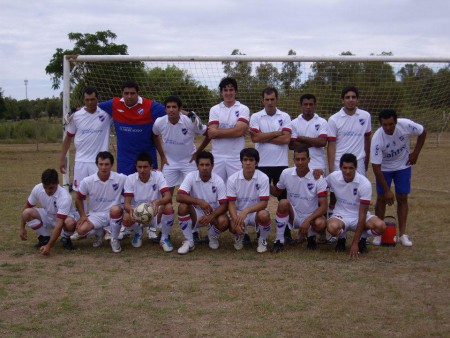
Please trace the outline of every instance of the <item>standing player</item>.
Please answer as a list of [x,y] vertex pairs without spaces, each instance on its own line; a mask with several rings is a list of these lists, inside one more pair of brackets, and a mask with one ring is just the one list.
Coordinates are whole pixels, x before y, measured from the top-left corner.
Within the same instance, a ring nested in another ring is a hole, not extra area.
[[[41,176],[41,183],[35,186],[32,191],[22,212],[20,227],[20,238],[27,241],[27,233],[25,225],[36,231],[39,234],[38,243],[34,246],[40,249],[41,254],[47,255],[62,232],[61,243],[65,249],[74,250],[70,237],[75,228],[78,215],[72,205],[72,198],[68,191],[63,188],[59,185],[58,172],[54,169],[46,169]],[[51,235],[46,229],[54,229]],[[40,203],[40,208],[34,207]]]
[[244,148],[240,153],[240,157],[242,165],[242,169],[230,176],[227,185],[227,193],[229,204],[229,211],[231,218],[231,223],[230,230],[235,236],[235,242],[234,246],[236,250],[241,250],[243,246],[243,241],[244,235],[247,231],[247,226],[254,226],[260,232],[258,243],[257,252],[262,253],[267,251],[267,240],[271,227],[271,220],[269,212],[266,210],[269,198],[269,178],[262,172],[256,169],[259,161],[259,154],[257,150],[253,148]]
[[308,147],[299,147],[294,150],[294,163],[295,167],[286,169],[282,173],[279,181],[275,187],[271,187],[272,194],[278,195],[285,190],[287,191],[287,199],[284,199],[279,202],[276,214],[276,240],[272,251],[277,253],[282,250],[284,243],[284,230],[287,224],[293,228],[298,228],[303,237],[307,234],[307,248],[314,251],[317,247],[315,236],[317,234],[324,233],[326,226],[326,221],[324,215],[327,209],[327,185],[326,180],[322,177],[316,179],[309,167],[310,160]]
[[327,220],[327,226],[328,232],[333,236],[338,237],[336,251],[345,251],[346,239],[346,232],[351,231],[355,232],[350,252],[350,257],[357,257],[361,253],[367,253],[366,240],[367,236],[376,236],[380,235],[384,232],[386,225],[382,220],[368,211],[372,195],[372,189],[370,181],[364,176],[357,172],[357,168],[358,164],[356,156],[352,154],[344,154],[340,159],[340,171],[335,171],[328,175],[326,179],[329,187],[334,191],[337,201],[333,216]]
[[66,135],[63,142],[60,157],[60,170],[63,175],[67,171],[66,156],[73,138],[76,149],[73,179],[73,188],[76,192],[82,179],[97,172],[97,167],[95,163],[95,157],[101,151],[108,151],[109,147],[109,136],[111,121],[111,117],[104,111],[98,107],[98,93],[95,87],[89,87],[84,90],[83,97],[85,106],[73,114],[67,128]]
[[208,231],[209,247],[214,250],[219,248],[219,237],[221,233],[227,230],[229,226],[229,222],[228,218],[225,214],[228,209],[225,184],[221,178],[212,172],[214,165],[214,158],[211,152],[202,151],[197,155],[196,162],[198,170],[188,174],[182,183],[177,194],[177,202],[179,202],[178,215],[179,223],[185,238],[182,245],[178,250],[178,254],[185,254],[195,249],[192,230],[192,224],[197,224],[197,226],[208,226]]
[[226,183],[228,178],[233,174],[241,169],[241,164],[239,160],[239,152],[245,147],[245,133],[247,132],[249,120],[249,108],[236,100],[236,96],[238,89],[237,81],[233,78],[227,77],[220,82],[219,86],[220,94],[223,100],[220,104],[214,106],[210,109],[209,118],[208,136],[212,141],[212,152],[215,158],[214,173],[218,174]]
[[[379,119],[381,127],[374,134],[371,147],[371,162],[376,179],[377,191],[377,200],[375,208],[376,215],[384,220],[386,204],[391,205],[397,200],[397,213],[400,236],[400,243],[404,246],[412,246],[413,244],[406,233],[406,224],[408,212],[408,195],[410,192],[411,166],[417,162],[421,150],[424,144],[427,133],[423,126],[411,120],[403,118],[397,119],[397,115],[395,111],[390,109],[385,109],[380,112]],[[410,154],[410,138],[412,135],[417,136],[417,141],[413,152]],[[393,179],[395,186],[395,197],[390,188]],[[374,244],[380,244],[380,238],[378,237]]]
[[[113,252],[117,253],[121,251],[120,243],[117,238],[119,233],[122,221],[122,208],[120,205],[124,186],[127,176],[112,171],[112,167],[114,163],[114,158],[112,154],[105,151],[97,154],[96,161],[98,172],[82,180],[75,200],[75,204],[80,215],[80,219],[77,224],[77,233],[81,236],[96,236],[93,247],[98,247],[102,245],[104,234],[104,227],[111,226],[111,245]],[[89,214],[86,214],[83,201],[89,198]]]
[[133,208],[142,203],[147,202],[151,202],[155,211],[157,211],[157,215],[153,219],[149,226],[156,227],[157,223],[161,225],[162,231],[160,242],[161,246],[165,252],[172,252],[173,246],[169,239],[174,220],[174,212],[171,201],[171,195],[165,179],[163,175],[160,171],[152,170],[152,161],[151,156],[147,153],[140,153],[136,159],[136,168],[137,172],[128,176],[125,183],[124,192],[125,200],[124,205],[125,213],[123,216],[123,226],[130,227],[134,230],[135,234],[132,240],[132,245],[139,248],[142,244],[142,229],[140,224],[135,223],[133,216]]

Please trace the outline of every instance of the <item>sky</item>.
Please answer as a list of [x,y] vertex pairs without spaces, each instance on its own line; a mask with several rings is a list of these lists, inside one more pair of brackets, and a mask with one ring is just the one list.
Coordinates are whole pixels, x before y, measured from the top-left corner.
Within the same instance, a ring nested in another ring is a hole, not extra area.
[[[0,86],[4,96],[20,100],[25,98],[26,92],[29,99],[57,96],[61,92],[52,90],[50,76],[44,72],[56,48],[69,49],[73,47],[67,36],[71,32],[88,33],[109,30],[117,34],[116,44],[127,44],[129,55],[170,56],[227,56],[236,48],[250,56],[285,56],[291,48],[303,56],[336,56],[345,50],[361,57],[391,51],[395,56],[450,57],[450,6],[447,0],[298,0],[189,0],[130,0],[126,1],[106,0],[79,0],[75,1],[43,0],[38,1],[24,0],[0,0]],[[29,85],[23,84],[26,78]]]

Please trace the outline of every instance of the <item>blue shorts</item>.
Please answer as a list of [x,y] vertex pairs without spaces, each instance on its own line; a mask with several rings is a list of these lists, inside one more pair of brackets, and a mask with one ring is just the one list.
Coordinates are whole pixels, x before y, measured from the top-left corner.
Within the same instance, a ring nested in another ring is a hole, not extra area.
[[[410,178],[411,180],[411,173],[412,171],[410,167],[404,169],[396,171],[384,171],[382,172],[384,176],[389,187],[390,187],[393,179],[395,187],[395,192],[401,194],[409,194],[411,189]],[[377,193],[380,194],[384,194],[384,190],[380,183],[379,184],[378,179],[376,183]]]

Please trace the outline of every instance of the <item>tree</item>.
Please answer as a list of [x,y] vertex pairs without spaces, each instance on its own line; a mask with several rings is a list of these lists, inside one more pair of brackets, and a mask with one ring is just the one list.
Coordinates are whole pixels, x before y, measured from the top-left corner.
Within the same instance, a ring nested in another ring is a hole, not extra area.
[[[280,80],[282,83],[282,89],[284,93],[288,96],[291,91],[296,90],[300,87],[301,82],[300,78],[301,74],[301,62],[283,62],[280,76]],[[288,53],[288,55],[297,55],[295,51],[291,49]]]
[[3,91],[1,87],[0,88],[0,119],[4,119],[5,117],[6,110],[6,106],[5,101],[3,95]]

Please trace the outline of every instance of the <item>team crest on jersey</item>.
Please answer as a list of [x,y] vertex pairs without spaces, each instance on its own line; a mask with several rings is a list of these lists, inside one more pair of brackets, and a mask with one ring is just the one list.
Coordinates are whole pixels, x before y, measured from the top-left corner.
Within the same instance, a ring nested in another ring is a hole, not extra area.
[[115,184],[112,184],[113,189],[116,191],[118,189],[119,185],[117,183],[113,183]]
[[181,130],[184,136],[185,135],[186,135],[188,131],[186,128],[182,128]]
[[280,118],[280,120],[278,120],[280,126],[283,126],[283,122]]
[[55,210],[57,207],[57,201],[56,200],[53,201],[54,203]]
[[396,142],[394,140],[392,141],[394,148],[396,146]]
[[357,194],[357,188],[354,188],[353,191],[353,195],[356,196]]
[[314,184],[312,183],[308,183],[307,186],[308,189],[311,190],[314,188]]
[[117,109],[117,110],[119,113],[123,113],[125,111],[121,109]]
[[359,123],[363,126],[365,124],[365,120],[363,119],[359,119]]
[[380,149],[378,144],[377,146],[376,144],[375,151],[375,155],[378,155]]
[[99,119],[102,123],[105,119],[105,116],[103,115],[99,115]]
[[390,143],[387,143],[386,145],[386,149],[388,149],[390,147]]
[[317,124],[315,126],[315,130],[318,131],[320,126],[321,125]]
[[212,186],[212,192],[215,193],[216,193],[217,189],[215,186]]
[[153,191],[156,191],[157,187],[156,183],[155,185],[154,183],[152,186]]
[[255,185],[256,190],[259,190],[260,188],[260,186],[257,182]]
[[143,108],[139,108],[137,111],[139,115],[143,115],[144,111],[144,109]]
[[235,116],[238,117],[239,117],[239,111],[235,111]]
[[405,137],[404,136],[400,136],[399,138],[403,143],[405,139]]

